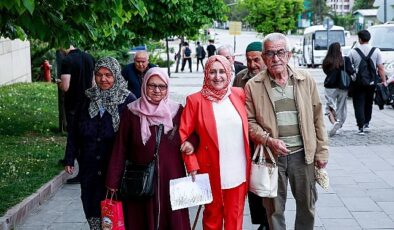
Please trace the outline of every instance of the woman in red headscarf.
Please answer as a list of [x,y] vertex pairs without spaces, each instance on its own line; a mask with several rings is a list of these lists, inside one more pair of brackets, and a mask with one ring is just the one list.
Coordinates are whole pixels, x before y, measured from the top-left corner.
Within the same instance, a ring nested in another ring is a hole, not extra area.
[[[224,56],[214,55],[209,58],[205,66],[204,79],[202,90],[187,97],[185,108],[181,116],[180,133],[182,144],[181,149],[186,167],[188,172],[194,177],[196,173],[208,173],[213,196],[213,202],[205,205],[203,217],[203,230],[211,229],[218,230],[224,229],[229,230],[242,230],[244,204],[248,186],[250,166],[250,157],[248,137],[248,125],[245,107],[245,95],[241,88],[230,87],[231,77],[231,64]],[[195,152],[187,153],[191,145],[187,140],[192,134],[197,134],[199,138],[199,145]]]

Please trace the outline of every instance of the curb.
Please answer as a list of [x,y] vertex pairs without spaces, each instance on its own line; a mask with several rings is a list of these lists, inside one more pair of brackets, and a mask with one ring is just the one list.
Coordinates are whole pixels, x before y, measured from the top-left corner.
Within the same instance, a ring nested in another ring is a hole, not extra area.
[[0,230],[10,230],[14,228],[18,224],[24,221],[28,214],[33,210],[42,204],[50,197],[60,189],[64,183],[70,176],[63,170],[58,175],[38,189],[38,190],[28,197],[23,200],[18,204],[9,209],[4,215],[5,216],[0,217]]

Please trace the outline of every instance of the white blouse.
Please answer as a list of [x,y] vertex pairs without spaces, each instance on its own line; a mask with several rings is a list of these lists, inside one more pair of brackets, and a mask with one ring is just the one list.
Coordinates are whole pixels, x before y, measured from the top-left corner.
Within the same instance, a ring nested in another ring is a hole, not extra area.
[[236,187],[246,181],[246,164],[244,143],[242,121],[240,116],[229,98],[227,97],[218,103],[212,102],[218,137],[220,166],[221,186],[222,189],[228,189]]

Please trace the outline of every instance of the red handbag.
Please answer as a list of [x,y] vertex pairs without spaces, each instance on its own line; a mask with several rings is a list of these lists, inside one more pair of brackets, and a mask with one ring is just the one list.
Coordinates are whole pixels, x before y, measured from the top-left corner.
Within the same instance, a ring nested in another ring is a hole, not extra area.
[[104,230],[125,230],[124,219],[123,209],[122,206],[122,202],[120,201],[113,200],[113,198],[114,192],[111,193],[111,197],[109,199],[108,197],[108,193],[107,191],[106,199],[102,201],[101,202],[101,214],[102,220],[101,218],[102,228]]

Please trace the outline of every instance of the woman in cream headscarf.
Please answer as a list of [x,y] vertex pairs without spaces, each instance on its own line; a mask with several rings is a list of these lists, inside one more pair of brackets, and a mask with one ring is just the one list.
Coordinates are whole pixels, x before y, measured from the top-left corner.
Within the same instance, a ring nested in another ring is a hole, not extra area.
[[97,230],[101,229],[100,220],[101,215],[100,206],[100,201],[105,199],[105,177],[107,169],[107,163],[111,153],[116,132],[118,131],[121,112],[126,108],[126,105],[136,99],[135,96],[128,91],[126,83],[120,73],[120,66],[116,59],[110,57],[106,57],[101,59],[96,63],[94,71],[96,85],[85,91],[86,97],[80,108],[78,108],[74,119],[71,123],[67,139],[67,145],[65,155],[65,171],[71,175],[74,170],[74,160],[78,157],[79,169],[79,174],[81,178],[81,197],[85,214],[91,229]]
[[128,105],[128,108],[122,116],[119,134],[116,141],[110,162],[106,185],[110,190],[114,191],[119,188],[126,159],[136,164],[147,164],[152,161],[153,157],[156,140],[156,133],[160,124],[164,124],[164,132],[162,135],[158,153],[158,157],[155,177],[155,191],[153,197],[136,200],[130,200],[124,201],[126,206],[125,219],[126,229],[145,229],[154,230],[158,225],[159,229],[190,229],[188,210],[184,209],[175,211],[171,211],[169,191],[169,180],[185,176],[185,172],[181,157],[180,148],[181,143],[178,130],[180,118],[183,108],[180,104],[169,99],[169,78],[166,72],[157,67],[148,70],[144,77],[141,89],[141,98]]
[[[203,217],[203,229],[210,229],[233,229],[242,230],[244,204],[248,188],[250,165],[250,158],[248,136],[248,125],[245,107],[245,96],[242,89],[229,86],[231,79],[231,64],[224,56],[214,55],[209,58],[205,66],[204,79],[202,90],[187,97],[186,105],[181,118],[180,133],[183,144],[181,149],[184,153],[184,160],[188,172],[194,177],[196,173],[208,173],[213,195],[213,202],[205,205]],[[195,152],[191,153],[189,151],[191,144],[187,140],[195,132],[199,138],[199,145]]]

